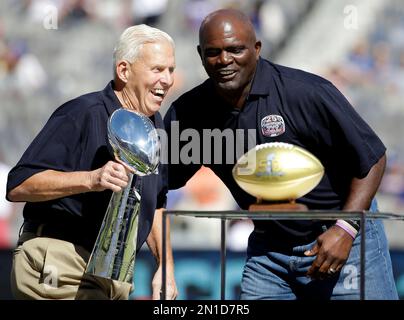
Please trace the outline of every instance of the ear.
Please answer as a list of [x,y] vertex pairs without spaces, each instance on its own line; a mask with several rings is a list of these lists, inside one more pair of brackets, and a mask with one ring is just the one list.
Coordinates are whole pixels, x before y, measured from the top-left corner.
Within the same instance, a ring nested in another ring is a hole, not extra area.
[[257,61],[260,55],[261,45],[262,47],[261,41],[258,40],[255,44],[256,57]]
[[127,83],[128,81],[130,69],[130,65],[126,60],[122,60],[118,62],[116,66],[116,74],[117,76],[122,82]]
[[202,61],[203,64],[202,50],[199,44],[197,47],[197,49],[198,53]]

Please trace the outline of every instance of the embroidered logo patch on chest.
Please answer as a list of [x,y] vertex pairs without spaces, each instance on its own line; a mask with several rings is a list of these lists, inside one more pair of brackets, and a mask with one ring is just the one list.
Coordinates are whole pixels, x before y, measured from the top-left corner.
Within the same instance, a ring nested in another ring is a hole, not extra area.
[[266,115],[261,121],[261,126],[262,134],[267,137],[275,137],[280,135],[284,133],[285,131],[285,126],[284,119],[279,115]]

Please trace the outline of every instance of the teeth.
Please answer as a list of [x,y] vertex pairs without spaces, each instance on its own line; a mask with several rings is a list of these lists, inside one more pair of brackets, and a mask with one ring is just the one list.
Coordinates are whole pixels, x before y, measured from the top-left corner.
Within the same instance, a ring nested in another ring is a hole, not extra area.
[[223,75],[229,75],[235,72],[230,70],[231,71],[222,70],[224,71],[220,71],[220,74]]
[[154,94],[163,96],[165,94],[165,90],[163,89],[154,89],[153,92]]

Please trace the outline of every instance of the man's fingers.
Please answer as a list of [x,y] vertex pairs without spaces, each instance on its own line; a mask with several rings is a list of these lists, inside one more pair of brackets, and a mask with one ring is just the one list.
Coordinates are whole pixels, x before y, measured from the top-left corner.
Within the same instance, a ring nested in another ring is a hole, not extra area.
[[341,268],[337,265],[333,264],[331,264],[328,269],[327,272],[327,273],[330,277],[334,276],[338,273]]
[[110,176],[106,182],[107,183],[114,186],[119,188],[120,189],[125,188],[127,185],[128,184],[127,181],[123,181],[122,179],[111,177]]
[[117,185],[113,183],[109,182],[105,181],[107,182],[102,183],[103,189],[106,190],[106,189],[110,190],[114,192],[118,192],[122,191],[123,187]]
[[128,185],[129,179],[128,174],[124,166],[118,163],[110,161],[104,166],[101,176],[100,182],[103,189],[109,189],[115,192],[119,192]]
[[[335,273],[335,270],[333,269],[331,267],[331,263],[330,262],[326,260],[320,267],[318,270],[317,274],[320,279],[324,279]],[[330,269],[330,267],[331,268],[331,272]]]
[[304,255],[309,256],[313,256],[318,254],[319,248],[318,244],[317,243],[310,249],[305,251],[304,254]]
[[[171,286],[167,286],[166,291],[166,295],[165,300],[174,300],[177,298],[178,292],[176,288],[172,288]],[[164,299],[162,290],[155,288],[157,289],[153,289],[153,294],[152,296],[153,300],[160,300]]]
[[125,165],[119,163],[113,162],[112,169],[110,173],[110,174],[114,176],[122,179],[128,181],[129,179],[128,174],[130,173]]
[[126,172],[117,172],[115,171],[110,173],[110,182],[112,182],[112,180],[117,181],[124,182],[122,183],[126,183],[130,180],[129,179],[127,175]]
[[124,162],[119,159],[116,159],[117,162],[122,165],[127,173],[131,173],[133,174],[135,173],[134,169]]
[[319,270],[322,266],[325,261],[326,260],[324,255],[320,253],[319,255],[318,253],[316,258],[309,269],[306,275],[312,278],[318,278],[319,276]]

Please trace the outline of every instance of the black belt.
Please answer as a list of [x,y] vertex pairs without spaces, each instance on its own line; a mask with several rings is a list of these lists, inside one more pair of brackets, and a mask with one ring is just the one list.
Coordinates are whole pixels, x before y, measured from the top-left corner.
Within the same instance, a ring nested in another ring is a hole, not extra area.
[[[25,220],[22,228],[23,232],[32,233],[39,237],[47,237],[61,240],[70,242],[77,245],[81,245],[91,252],[95,241],[95,239],[92,240],[86,237],[84,232],[80,231],[79,227],[68,224],[48,222],[26,221]],[[21,245],[23,242],[19,240],[18,245]]]

